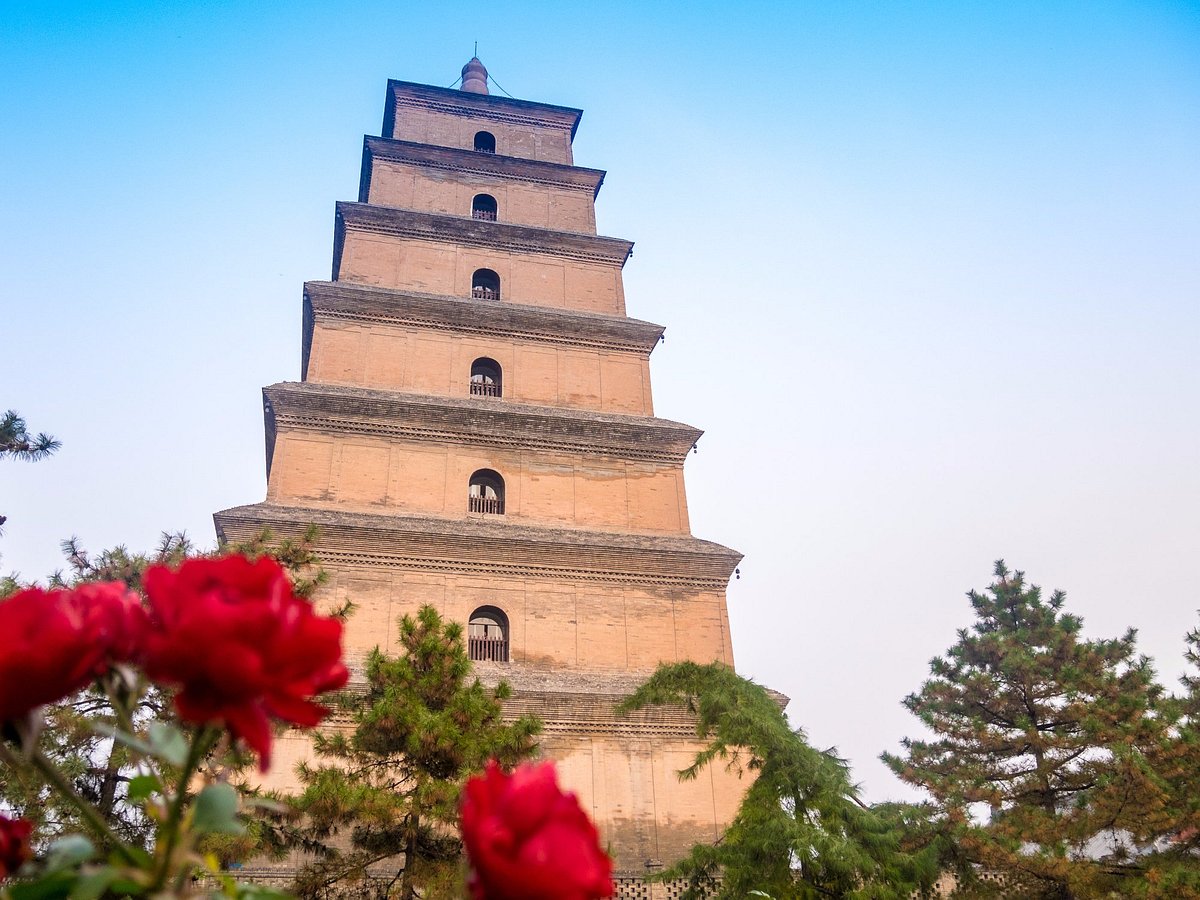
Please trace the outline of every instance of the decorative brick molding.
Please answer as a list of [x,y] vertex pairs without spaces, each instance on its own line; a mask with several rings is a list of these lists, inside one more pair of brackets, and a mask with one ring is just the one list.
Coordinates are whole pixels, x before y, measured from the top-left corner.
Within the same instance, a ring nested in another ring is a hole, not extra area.
[[505,575],[524,578],[723,591],[743,555],[722,545],[688,536],[642,535],[539,527],[472,519],[447,519],[394,515],[384,516],[262,503],[227,509],[213,515],[219,540],[235,543],[252,539],[267,527],[276,538],[299,538],[311,524],[321,530],[317,553],[323,562],[338,568],[353,567],[404,569],[428,572]]
[[665,330],[662,326],[631,318],[518,304],[488,303],[450,296],[401,291],[344,282],[313,281],[305,283],[304,353],[311,347],[313,324],[323,320],[333,320],[416,327],[459,334],[515,338],[539,343],[649,354],[660,341]]
[[339,201],[336,205],[334,281],[338,280],[342,253],[346,233],[355,231],[388,235],[403,238],[485,248],[522,254],[531,253],[622,267],[632,253],[633,242],[620,239],[455,216],[451,216]]
[[276,434],[289,430],[297,430],[368,435],[422,441],[553,451],[682,465],[687,454],[703,434],[701,430],[671,420],[504,402],[500,404],[476,397],[444,397],[339,386],[308,382],[286,382],[263,388],[264,406],[268,429]]
[[588,193],[594,198],[598,193],[606,173],[600,170],[543,161],[481,153],[471,150],[434,146],[381,137],[366,136],[364,140],[362,173],[359,201],[364,203],[369,195],[371,173],[374,160],[385,160],[421,167],[543,185]]
[[571,139],[574,135],[583,112],[578,109],[494,95],[484,95],[396,80],[388,80],[383,127],[385,135],[393,132],[397,107],[413,107],[447,113],[456,117],[483,118],[518,125],[559,128],[568,131]]

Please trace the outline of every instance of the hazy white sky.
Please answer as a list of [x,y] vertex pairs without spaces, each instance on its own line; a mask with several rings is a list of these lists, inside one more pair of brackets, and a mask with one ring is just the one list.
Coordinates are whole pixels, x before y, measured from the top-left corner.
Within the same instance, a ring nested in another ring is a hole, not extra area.
[[298,377],[301,282],[329,277],[334,201],[356,197],[362,134],[379,132],[386,78],[451,85],[474,46],[501,86],[521,98],[583,107],[576,162],[609,170],[597,207],[601,232],[638,242],[625,272],[629,314],[668,326],[653,362],[657,413],[707,429],[687,468],[693,531],[747,553],[728,595],[739,670],[793,697],[789,712],[819,746],[838,745],[874,800],[903,793],[875,757],[917,726],[898,703],[971,618],[964,591],[986,585],[997,556],[1047,588],[1062,587],[1090,636],[1113,636],[1133,624],[1167,680],[1180,674],[1184,631],[1198,623],[1195,571],[1200,541],[1200,8],[1193,3],[658,4],[304,3],[275,8],[232,3],[29,4],[0,23],[0,262],[0,402],[65,442],[58,456],[33,466],[0,462],[0,568],[38,577],[61,565],[57,541],[75,533],[89,547],[150,547],[164,528],[212,542],[211,512],[264,496],[261,385]]

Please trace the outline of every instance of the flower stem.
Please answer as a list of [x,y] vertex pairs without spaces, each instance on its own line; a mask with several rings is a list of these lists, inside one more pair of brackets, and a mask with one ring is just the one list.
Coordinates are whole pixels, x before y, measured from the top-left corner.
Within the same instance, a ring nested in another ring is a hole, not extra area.
[[[63,798],[76,808],[82,817],[96,834],[104,838],[105,842],[128,863],[137,866],[139,862],[135,854],[113,831],[107,822],[88,801],[81,797],[59,769],[38,750],[34,750],[30,760],[32,764]],[[20,763],[7,746],[0,742],[0,759],[16,770]]]
[[187,786],[198,765],[220,734],[217,729],[206,725],[198,729],[189,748],[188,755],[179,776],[175,795],[171,803],[165,828],[165,846],[159,871],[154,884],[155,889],[165,885],[170,873],[172,857],[179,842],[184,805],[187,797]]

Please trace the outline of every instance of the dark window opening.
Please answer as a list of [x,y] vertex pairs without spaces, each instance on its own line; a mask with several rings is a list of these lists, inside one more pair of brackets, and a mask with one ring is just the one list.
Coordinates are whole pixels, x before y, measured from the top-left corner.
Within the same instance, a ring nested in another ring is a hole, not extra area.
[[490,269],[480,269],[475,271],[472,277],[472,295],[473,299],[500,300],[500,280],[498,275]]
[[497,219],[498,208],[496,199],[490,195],[486,194],[478,194],[473,198],[472,207],[472,218],[493,221]]
[[509,662],[509,625],[507,617],[501,609],[491,606],[477,608],[470,616],[468,628],[469,659],[476,661]]
[[495,361],[489,358],[479,358],[472,363],[470,382],[470,393],[475,396],[502,397],[502,373],[500,365]]
[[468,512],[500,515],[504,515],[504,482],[502,477],[493,470],[482,469],[475,472],[469,480]]
[[478,131],[474,138],[474,150],[480,152],[495,154],[496,150],[496,141],[494,135],[486,131]]

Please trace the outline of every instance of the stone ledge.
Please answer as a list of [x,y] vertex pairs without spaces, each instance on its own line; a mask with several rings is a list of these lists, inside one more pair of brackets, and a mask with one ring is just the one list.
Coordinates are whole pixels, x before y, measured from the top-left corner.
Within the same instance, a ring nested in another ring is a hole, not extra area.
[[[694,742],[705,740],[696,733],[696,714],[683,705],[660,705],[617,715],[614,708],[649,678],[652,672],[549,670],[530,668],[521,663],[488,663],[474,662],[474,673],[485,686],[492,688],[502,680],[512,688],[512,696],[504,702],[504,718],[511,720],[523,715],[536,715],[543,723],[544,733],[585,735],[604,734],[634,737],[647,734]],[[357,673],[343,693],[352,697],[365,695],[367,686]],[[330,723],[342,726],[352,722],[351,714],[336,707]],[[782,711],[791,699],[777,691],[765,689]]]
[[626,240],[455,216],[441,215],[359,203],[338,201],[336,209],[333,280],[339,280],[345,234],[349,231],[368,232],[418,240],[480,247],[518,253],[533,253],[622,267],[632,253],[633,243]]
[[452,88],[445,88],[391,79],[387,83],[383,129],[385,135],[392,134],[397,104],[439,109],[466,116],[482,117],[519,124],[533,124],[568,129],[573,140],[583,111],[574,108],[492,95],[475,94]]
[[504,517],[454,519],[400,515],[378,515],[263,503],[226,509],[213,515],[219,541],[233,543],[250,540],[267,527],[278,538],[299,538],[311,524],[321,531],[316,555],[332,565],[415,570],[440,573],[634,585],[691,591],[724,591],[742,555],[733,549],[689,536],[631,534],[534,526],[496,520]]
[[303,343],[303,355],[306,360],[310,351],[314,321],[324,318],[440,329],[462,334],[511,337],[547,343],[650,354],[666,330],[662,326],[631,318],[499,302],[477,300],[359,285],[345,282],[309,281],[304,286],[305,309]]
[[359,202],[367,203],[374,159],[386,160],[419,166],[547,185],[591,192],[593,199],[598,193],[606,173],[600,170],[543,161],[504,156],[463,149],[437,146],[381,137],[365,136]]
[[646,416],[632,416],[515,403],[498,398],[448,397],[385,391],[309,382],[283,382],[263,388],[267,433],[271,435],[290,428],[374,435],[413,440],[557,451],[661,462],[679,466],[704,432],[684,424]]

